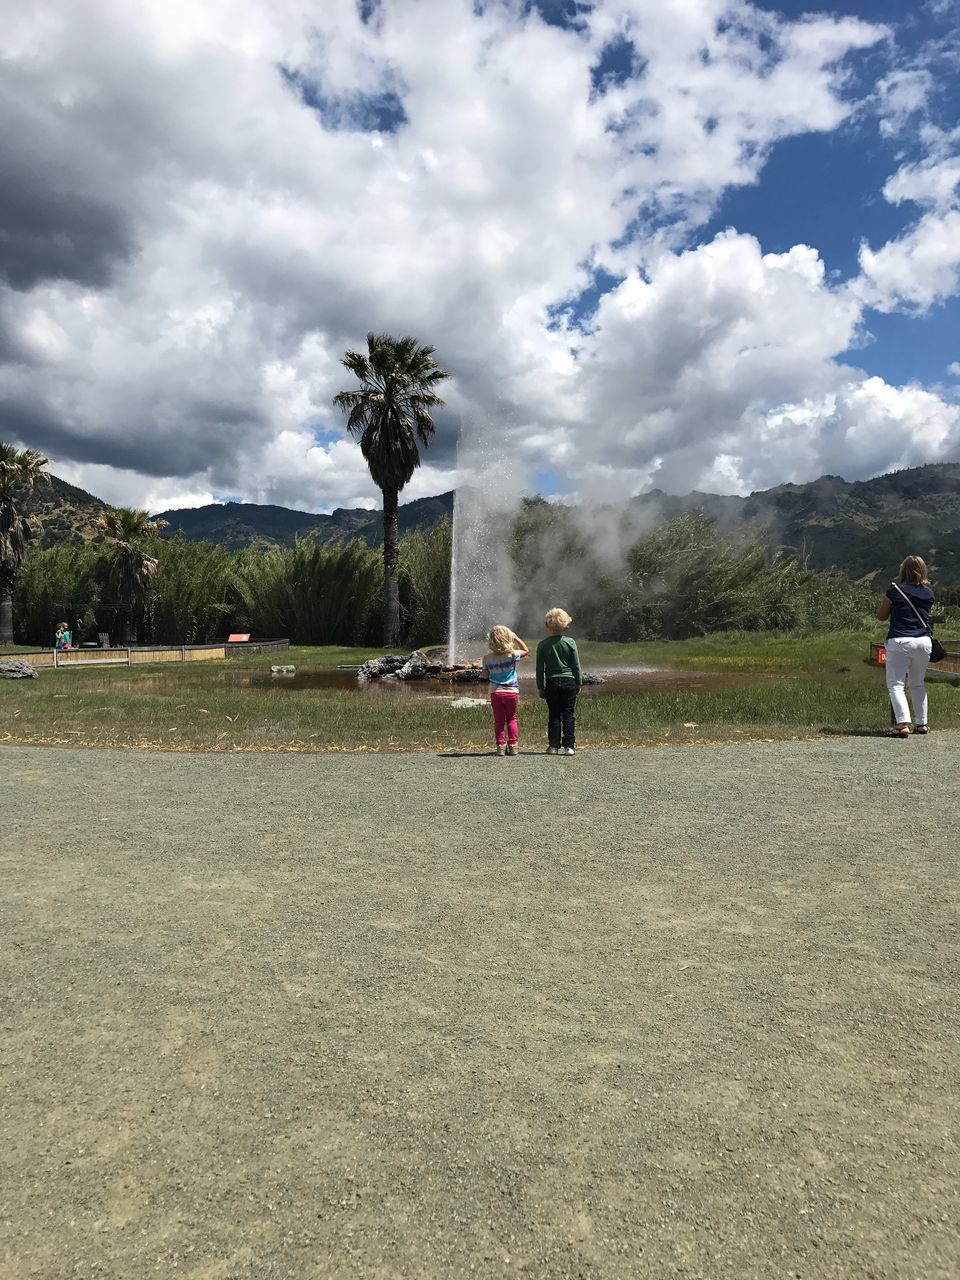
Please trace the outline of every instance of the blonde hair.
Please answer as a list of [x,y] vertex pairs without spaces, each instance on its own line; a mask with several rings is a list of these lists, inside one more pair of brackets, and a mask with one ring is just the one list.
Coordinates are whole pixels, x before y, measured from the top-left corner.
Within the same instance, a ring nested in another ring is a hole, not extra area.
[[560,608],[552,608],[546,614],[544,620],[544,624],[547,630],[556,634],[563,632],[571,623],[573,619],[566,611]]
[[929,586],[929,581],[927,565],[921,557],[914,555],[905,557],[900,567],[899,582],[919,586]]
[[501,654],[513,653],[515,648],[513,631],[505,625],[497,625],[492,628],[488,634],[488,641],[491,652]]

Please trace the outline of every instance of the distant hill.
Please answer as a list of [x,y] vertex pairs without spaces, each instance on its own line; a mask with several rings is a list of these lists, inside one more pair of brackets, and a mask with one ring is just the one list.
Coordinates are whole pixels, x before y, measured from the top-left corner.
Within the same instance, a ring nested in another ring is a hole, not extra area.
[[[382,513],[376,510],[360,509],[337,509],[331,514],[317,514],[293,510],[279,506],[230,502],[189,509],[172,510],[159,513],[159,517],[168,523],[168,535],[182,534],[186,540],[222,543],[235,550],[258,540],[279,546],[291,546],[296,538],[308,537],[322,544],[358,538],[374,546],[382,542]],[[398,507],[398,525],[401,534],[420,528],[430,528],[443,518],[452,516],[454,494],[450,492],[438,496],[416,500]]]

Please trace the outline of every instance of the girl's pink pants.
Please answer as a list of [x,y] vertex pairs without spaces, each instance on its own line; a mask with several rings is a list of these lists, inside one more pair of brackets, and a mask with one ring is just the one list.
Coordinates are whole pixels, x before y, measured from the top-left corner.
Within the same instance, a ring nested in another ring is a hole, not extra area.
[[519,695],[516,690],[496,690],[491,692],[491,702],[493,714],[495,739],[497,746],[508,744],[516,745],[518,741],[518,725],[517,714]]

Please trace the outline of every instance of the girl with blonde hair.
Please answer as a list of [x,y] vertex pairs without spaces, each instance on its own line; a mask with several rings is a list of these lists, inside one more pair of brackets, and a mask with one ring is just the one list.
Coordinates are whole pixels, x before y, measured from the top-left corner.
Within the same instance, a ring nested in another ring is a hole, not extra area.
[[516,667],[517,661],[528,653],[527,645],[506,625],[497,625],[491,629],[488,636],[489,651],[483,659],[483,666],[490,682],[494,732],[497,755],[518,755],[518,722],[519,684]]
[[929,613],[934,600],[925,561],[920,556],[910,555],[901,564],[898,583],[892,583],[876,612],[877,619],[890,622],[885,645],[887,687],[896,725],[895,736],[906,739],[911,733],[911,715],[905,691],[908,687],[915,718],[915,732],[922,735],[928,732],[928,702],[925,686],[925,677],[932,649],[932,629]]

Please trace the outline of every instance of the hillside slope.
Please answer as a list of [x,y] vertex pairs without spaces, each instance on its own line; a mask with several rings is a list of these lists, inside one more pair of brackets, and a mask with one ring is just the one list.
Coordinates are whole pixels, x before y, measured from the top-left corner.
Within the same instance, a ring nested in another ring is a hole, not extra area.
[[[323,545],[343,539],[360,538],[374,546],[382,541],[382,514],[379,510],[359,509],[336,509],[332,514],[317,514],[293,510],[278,506],[240,503],[210,504],[200,508],[164,511],[159,516],[168,523],[168,535],[181,533],[186,540],[220,542],[235,550],[257,540],[280,546],[291,546],[297,537],[309,537]],[[453,492],[419,500],[399,506],[398,522],[401,535],[416,528],[430,528],[441,519],[453,515]]]
[[97,522],[100,515],[108,509],[108,504],[91,494],[52,475],[49,485],[40,484],[22,500],[22,506],[27,515],[37,523],[39,529],[38,546],[48,547],[64,541],[75,540],[90,541],[99,538]]

